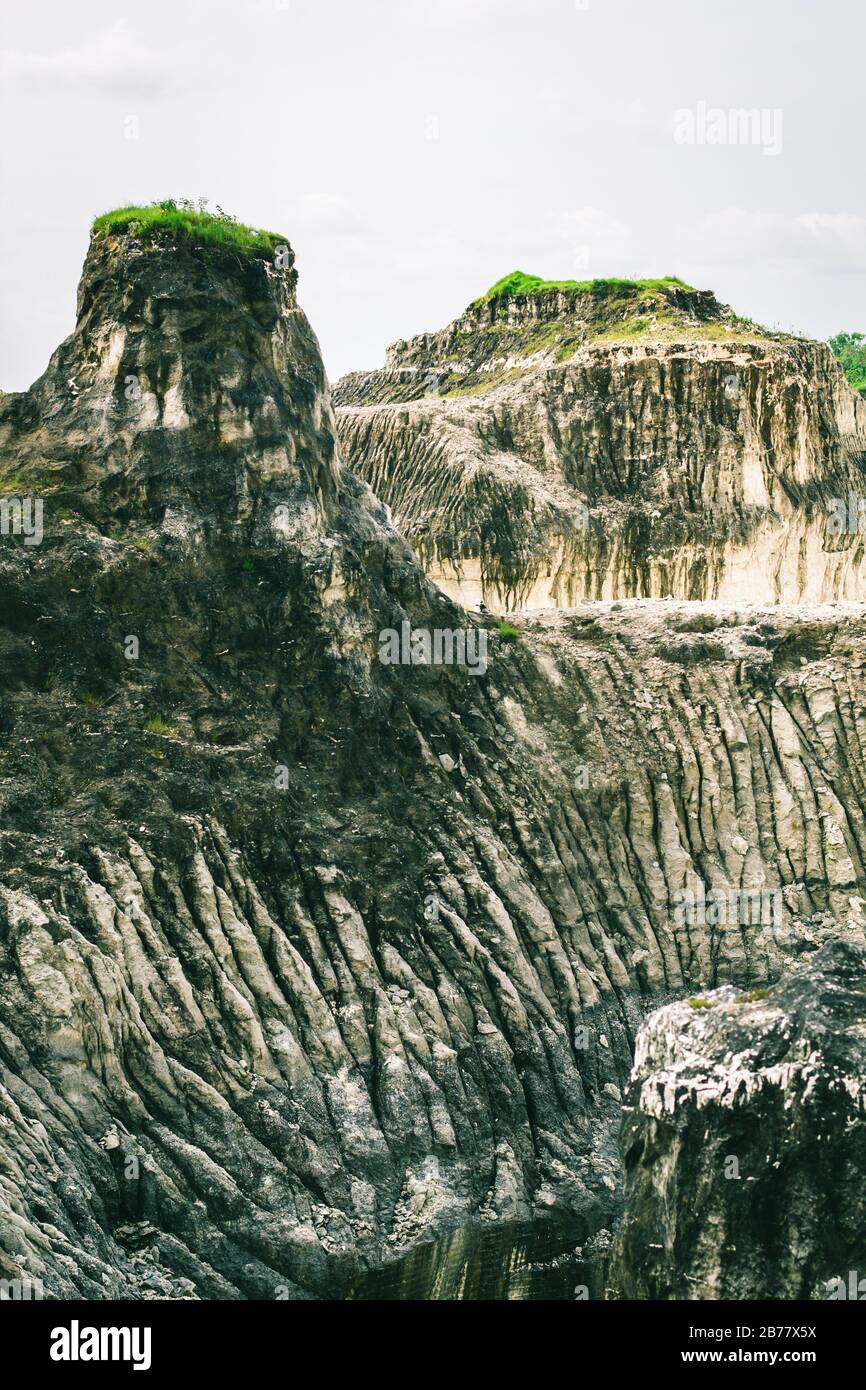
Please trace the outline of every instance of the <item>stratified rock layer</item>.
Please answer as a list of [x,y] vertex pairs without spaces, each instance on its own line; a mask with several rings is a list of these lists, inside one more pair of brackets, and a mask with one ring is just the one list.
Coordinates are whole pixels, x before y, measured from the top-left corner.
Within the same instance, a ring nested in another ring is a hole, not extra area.
[[626,1171],[626,1208],[616,1245],[612,1282],[619,1296],[646,1299],[793,1299],[862,1298],[866,1273],[866,950],[839,940],[825,946],[809,963],[768,990],[746,993],[729,987],[667,1006],[652,1015],[640,1030],[623,1134]]
[[672,289],[651,300],[542,293],[515,300],[503,297],[477,303],[445,331],[393,345],[383,372],[351,375],[336,385],[338,429],[348,463],[388,505],[433,579],[460,602],[513,609],[571,605],[585,598],[666,597],[773,603],[866,597],[866,549],[857,518],[850,526],[848,498],[864,495],[861,435],[866,427],[866,409],[827,347],[745,326],[710,296]]

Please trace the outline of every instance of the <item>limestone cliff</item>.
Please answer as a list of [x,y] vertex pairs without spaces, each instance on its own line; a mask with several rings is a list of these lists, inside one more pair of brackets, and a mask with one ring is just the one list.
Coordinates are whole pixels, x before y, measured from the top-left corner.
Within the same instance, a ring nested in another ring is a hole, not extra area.
[[[291,257],[271,249],[214,246],[192,235],[143,237],[96,231],[80,284],[78,325],[30,392],[0,398],[0,499],[44,508],[44,534],[0,534],[0,1277],[41,1279],[51,1297],[338,1297],[360,1273],[466,1224],[520,1223],[555,1212],[591,1227],[614,1217],[618,1202],[620,1101],[640,1020],[660,999],[726,982],[758,987],[832,936],[862,942],[866,627],[860,605],[769,609],[686,604],[587,605],[525,623],[513,641],[491,618],[467,615],[431,584],[371,491],[344,466],[317,344],[296,299]],[[489,641],[486,667],[381,663],[380,633],[407,624],[416,630],[481,628]],[[708,893],[748,908],[707,912]]]
[[444,331],[393,345],[383,371],[346,376],[336,387],[338,429],[349,464],[383,498],[434,580],[461,602],[502,608],[567,607],[585,598],[668,597],[773,603],[864,597],[866,552],[858,513],[852,526],[848,499],[864,495],[862,442],[866,410],[826,346],[763,331],[719,304],[710,293],[692,291],[676,282],[601,282],[575,287],[533,287],[530,277],[510,277]]

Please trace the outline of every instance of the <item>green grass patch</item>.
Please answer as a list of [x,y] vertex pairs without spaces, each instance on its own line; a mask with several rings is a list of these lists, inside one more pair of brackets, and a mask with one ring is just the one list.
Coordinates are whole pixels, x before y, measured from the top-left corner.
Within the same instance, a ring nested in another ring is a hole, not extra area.
[[20,475],[16,475],[0,482],[0,495],[6,496],[21,495],[26,495],[28,492],[28,481]]
[[25,475],[18,473],[0,481],[0,496],[14,496],[27,497],[44,496],[57,490],[57,481],[55,475],[32,469]]
[[690,1007],[695,1010],[710,1009],[715,1006],[709,1001],[700,997],[691,997],[688,1001]]
[[573,339],[565,339],[559,345],[555,355],[555,359],[559,364],[569,360],[574,356],[581,344],[580,342]]
[[497,624],[498,631],[501,638],[505,642],[513,642],[520,636],[519,629],[514,626],[505,620],[499,620]]
[[167,199],[144,206],[128,206],[105,213],[95,219],[92,229],[96,235],[105,235],[129,233],[147,245],[163,237],[179,239],[187,237],[202,243],[237,251],[272,253],[277,245],[286,243],[287,239],[280,234],[252,228],[219,209],[213,213],[206,210],[202,202],[197,208],[186,200]]
[[525,355],[529,356],[553,347],[558,341],[562,330],[560,324],[555,320],[548,327],[532,337],[524,343],[522,350]]
[[769,988],[757,988],[750,991],[739,1001],[740,1003],[755,1002],[764,999],[769,995]]
[[520,367],[514,367],[503,372],[482,374],[477,381],[469,385],[458,385],[450,386],[439,394],[444,398],[449,398],[482,394],[510,380],[515,379],[523,374],[524,368]]
[[599,298],[618,295],[630,298],[640,294],[651,294],[674,288],[695,292],[693,287],[688,285],[677,277],[671,276],[655,279],[630,280],[614,278],[610,279],[546,281],[539,277],[516,270],[495,283],[476,303],[484,303],[500,297],[518,299],[540,292],[555,291],[572,294],[587,293]]
[[732,312],[730,320],[735,329],[763,334],[767,332],[765,328],[749,317],[740,315]]
[[752,343],[757,340],[787,342],[793,340],[784,335],[774,334],[756,325],[753,331],[745,331],[741,328],[733,329],[727,321],[717,322],[710,321],[687,324],[673,317],[659,316],[655,323],[648,321],[639,329],[632,327],[633,320],[615,324],[601,333],[594,334],[589,341],[600,344],[623,342],[631,338],[668,343],[687,343],[695,341],[711,341],[735,346]]
[[161,716],[155,716],[147,721],[144,726],[145,731],[175,739],[179,737],[179,731]]

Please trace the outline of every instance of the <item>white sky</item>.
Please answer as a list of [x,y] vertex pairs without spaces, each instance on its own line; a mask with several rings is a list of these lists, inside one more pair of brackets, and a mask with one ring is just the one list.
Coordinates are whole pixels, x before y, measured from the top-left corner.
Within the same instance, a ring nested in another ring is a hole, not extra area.
[[[865,5],[859,0],[387,0],[48,0],[29,5],[6,2],[0,32],[0,388],[26,389],[74,323],[75,292],[92,216],[115,206],[170,196],[207,197],[250,223],[285,233],[297,252],[300,299],[319,337],[330,376],[379,365],[389,341],[443,326],[494,281],[515,268],[553,278],[678,274],[759,320],[823,337],[841,329],[866,331],[866,186],[863,175]],[[674,141],[674,112],[708,106],[781,109],[783,149],[776,157],[753,145],[682,145]],[[131,116],[139,122],[138,139],[125,138]]]

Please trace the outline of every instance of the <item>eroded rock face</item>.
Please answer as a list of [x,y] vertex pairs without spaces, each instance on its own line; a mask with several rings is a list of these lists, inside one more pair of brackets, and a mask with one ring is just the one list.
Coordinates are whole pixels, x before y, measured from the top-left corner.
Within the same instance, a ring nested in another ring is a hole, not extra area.
[[[294,297],[294,276],[257,257],[215,252],[190,240],[143,248],[132,238],[95,238],[84,273],[78,326],[32,391],[0,402],[4,494],[44,504],[44,537],[4,534],[0,554],[3,731],[0,1045],[3,1275],[38,1279],[56,1296],[108,1297],[176,1293],[231,1297],[333,1292],[362,1260],[379,1261],[471,1216],[522,1221],[539,1205],[610,1208],[615,1181],[614,1102],[602,1089],[628,1068],[629,1013],[573,947],[564,947],[551,909],[570,891],[531,849],[546,817],[540,750],[500,747],[503,703],[521,705],[519,662],[497,659],[494,629],[489,670],[384,666],[377,657],[383,628],[464,628],[472,623],[429,584],[369,491],[341,467],[318,348]],[[592,1027],[592,1040],[578,1052],[571,1030],[578,1015]]]
[[626,1208],[615,1249],[612,1283],[621,1297],[659,1299],[792,1299],[863,1298],[866,1267],[866,950],[837,940],[768,990],[747,992],[727,986],[700,998],[679,1001],[652,1014],[639,1033],[623,1134],[626,1171]]
[[[488,617],[470,617],[432,586],[372,493],[343,466],[316,342],[295,299],[293,274],[253,254],[215,252],[191,239],[144,248],[131,236],[94,239],[81,285],[79,325],[31,392],[0,399],[0,477],[5,497],[43,500],[44,537],[0,535],[0,1277],[40,1279],[52,1296],[332,1297],[359,1273],[472,1221],[523,1225],[541,1212],[596,1229],[616,1214],[620,1100],[640,1019],[661,997],[731,981],[759,986],[834,933],[860,942],[865,622],[859,605],[769,611],[672,604],[593,605],[526,623],[513,643]],[[489,641],[486,668],[381,664],[380,633],[406,624],[425,631],[481,626]],[[708,891],[772,897],[770,920],[678,909]]]
[[513,609],[571,605],[585,598],[668,597],[766,603],[864,598],[866,551],[858,523],[847,524],[848,498],[863,495],[860,435],[866,425],[866,410],[827,347],[746,327],[712,298],[673,290],[656,304],[547,294],[474,305],[448,329],[393,346],[382,372],[350,375],[336,386],[338,428],[348,463],[386,503],[432,577],[458,601]]

